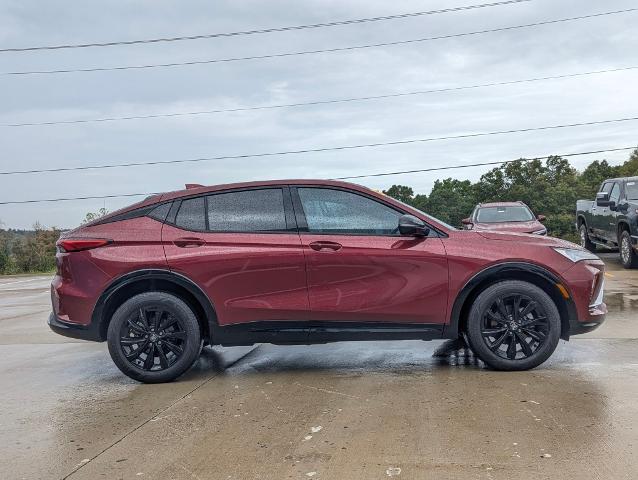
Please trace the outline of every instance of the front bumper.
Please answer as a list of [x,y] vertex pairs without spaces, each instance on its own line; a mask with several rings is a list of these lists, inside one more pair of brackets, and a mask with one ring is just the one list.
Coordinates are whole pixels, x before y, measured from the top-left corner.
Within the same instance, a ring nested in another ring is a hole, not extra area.
[[590,306],[588,319],[582,322],[575,318],[570,318],[569,336],[588,333],[596,329],[605,322],[607,311],[607,307],[605,303],[601,303],[594,306]]
[[59,317],[56,316],[52,311],[48,319],[48,324],[52,331],[61,335],[72,338],[99,342],[104,341],[100,336],[98,329],[91,325],[80,325],[62,321]]

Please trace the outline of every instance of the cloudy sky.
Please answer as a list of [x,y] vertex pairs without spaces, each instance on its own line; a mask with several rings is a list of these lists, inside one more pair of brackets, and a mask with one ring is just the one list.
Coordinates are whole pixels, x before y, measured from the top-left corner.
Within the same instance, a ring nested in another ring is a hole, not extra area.
[[[39,75],[5,75],[9,72],[183,62],[362,45],[468,32],[637,7],[635,0],[534,0],[524,3],[452,13],[292,32],[117,47],[0,53],[0,171],[157,161],[305,149],[455,135],[623,118],[638,116],[638,70],[531,83],[328,105],[97,123],[12,127],[6,124],[157,114],[292,103],[443,88],[626,67],[638,66],[637,12],[487,34],[343,52],[167,68]],[[638,121],[612,124],[331,152],[101,170],[0,176],[0,201],[155,192],[179,189],[186,183],[211,184],[271,178],[326,178],[491,161],[636,145]],[[97,3],[80,0],[1,0],[0,5],[0,48],[113,41],[227,32],[406,13],[480,3],[484,0],[426,1],[314,0],[225,1],[111,0]],[[48,226],[70,227],[79,224],[85,213],[104,206],[111,211],[137,199],[115,199],[0,206],[0,219],[6,227],[30,227],[36,220]],[[356,180],[373,188],[386,188],[395,183],[411,185],[419,193],[428,193],[435,179],[448,176],[475,180],[489,168],[476,168]],[[612,163],[622,163],[628,153],[605,154]],[[573,158],[576,168],[603,155]]]

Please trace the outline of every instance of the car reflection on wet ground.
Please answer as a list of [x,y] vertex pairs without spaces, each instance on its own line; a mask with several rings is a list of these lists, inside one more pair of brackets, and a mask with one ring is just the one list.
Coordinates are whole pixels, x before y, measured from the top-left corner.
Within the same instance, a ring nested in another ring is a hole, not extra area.
[[177,382],[163,385],[140,385],[123,376],[110,361],[105,345],[75,341],[54,335],[43,325],[48,311],[48,277],[0,278],[1,355],[0,478],[53,478],[300,479],[443,478],[447,479],[636,478],[638,434],[638,314],[638,272],[621,269],[614,253],[603,255],[608,266],[606,301],[610,310],[607,323],[597,331],[561,344],[550,361],[533,371],[512,373],[489,371],[471,356],[431,357],[441,342],[371,342],[285,347],[262,345],[252,348],[207,348],[196,366]]

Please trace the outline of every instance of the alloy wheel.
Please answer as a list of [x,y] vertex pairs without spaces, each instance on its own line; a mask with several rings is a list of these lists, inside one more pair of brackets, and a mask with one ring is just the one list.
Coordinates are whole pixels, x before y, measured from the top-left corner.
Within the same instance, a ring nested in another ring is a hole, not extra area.
[[546,314],[540,304],[527,295],[517,294],[508,294],[495,299],[483,314],[481,321],[481,334],[486,345],[492,352],[502,358],[510,360],[518,360],[530,357],[546,342],[549,335],[550,324]]
[[159,371],[167,369],[181,358],[184,353],[187,339],[187,334],[179,318],[168,311],[158,307],[142,307],[132,314],[122,325],[119,338],[119,344],[128,362],[134,366],[145,371]]
[[580,231],[580,243],[583,248],[587,247],[586,246],[586,232],[584,228],[581,228]]

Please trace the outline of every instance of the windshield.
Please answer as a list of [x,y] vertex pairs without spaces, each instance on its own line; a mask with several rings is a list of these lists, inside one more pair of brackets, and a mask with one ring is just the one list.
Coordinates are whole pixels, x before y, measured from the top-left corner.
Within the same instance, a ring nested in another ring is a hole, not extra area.
[[626,196],[628,200],[638,200],[638,181],[628,181],[626,184]]
[[434,222],[439,224],[451,230],[458,230],[457,228],[450,225],[428,214],[413,206],[407,204],[393,197],[392,198],[393,200],[405,206],[417,211],[429,219],[430,219]]
[[485,207],[479,208],[476,217],[476,223],[491,223],[514,222],[524,222],[533,220],[535,218],[527,206],[498,206],[496,207]]

